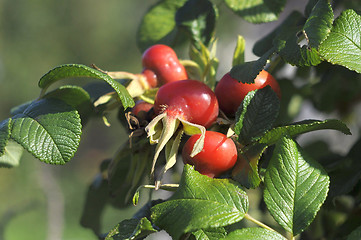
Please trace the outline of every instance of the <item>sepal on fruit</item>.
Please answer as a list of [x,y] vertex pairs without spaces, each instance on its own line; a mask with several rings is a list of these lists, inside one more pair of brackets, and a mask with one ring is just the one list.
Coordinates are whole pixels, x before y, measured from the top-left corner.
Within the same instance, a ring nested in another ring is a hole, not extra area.
[[148,82],[146,76],[143,74],[134,74],[129,72],[121,71],[105,71],[101,69],[93,64],[93,68],[106,74],[112,78],[113,79],[117,80],[126,79],[130,80],[126,87],[126,88],[128,92],[132,98],[138,97],[142,95],[148,90],[152,88]]
[[192,151],[191,155],[194,156],[203,150],[204,140],[206,129],[205,127],[197,124],[191,123],[179,117],[169,117],[166,111],[157,116],[149,123],[145,129],[151,144],[157,144],[154,155],[153,160],[151,171],[151,175],[154,175],[155,165],[161,151],[165,148],[166,159],[166,163],[163,167],[160,173],[156,178],[156,189],[160,189],[159,188],[163,174],[176,164],[176,158],[179,147],[183,133],[188,135],[201,134],[201,137],[197,141]]
[[184,132],[188,135],[201,134],[200,138],[195,143],[191,153],[190,156],[193,157],[202,151],[204,143],[205,134],[206,132],[206,128],[203,126],[197,124],[191,123],[182,119],[178,119],[182,122]]

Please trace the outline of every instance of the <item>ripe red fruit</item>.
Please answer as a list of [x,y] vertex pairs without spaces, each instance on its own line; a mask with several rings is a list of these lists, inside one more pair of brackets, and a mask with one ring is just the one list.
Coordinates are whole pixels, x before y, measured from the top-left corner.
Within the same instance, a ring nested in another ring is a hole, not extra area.
[[195,169],[202,174],[211,177],[217,177],[223,173],[231,169],[235,164],[237,160],[237,149],[235,144],[232,139],[228,138],[224,134],[217,132],[210,131],[206,131],[205,135],[204,144],[202,151],[193,157],[190,156],[191,152],[196,141],[200,138],[200,134],[192,135],[189,139],[185,144],[182,150],[183,163],[187,164],[194,165]]
[[180,81],[169,83],[160,87],[156,95],[154,107],[155,115],[166,111],[169,117],[178,117],[189,122],[203,126],[207,128],[211,126],[217,118],[219,109],[217,98],[212,90],[205,84],[196,80],[184,80]]
[[152,109],[154,105],[150,103],[146,102],[142,100],[140,100],[136,102],[134,107],[133,107],[131,111],[133,115],[141,119],[144,119],[145,121],[147,114],[148,116],[148,112]]
[[157,86],[158,82],[156,74],[151,70],[147,69],[144,69],[142,72],[142,73],[145,77],[148,84],[149,84],[149,88],[155,88]]
[[184,67],[180,62],[176,54],[173,49],[166,45],[157,44],[150,47],[143,53],[142,58],[142,64],[144,69],[148,69],[153,71],[156,75],[161,85],[164,84],[175,81],[188,79],[187,73]]
[[234,116],[239,106],[248,92],[263,88],[268,85],[273,89],[279,98],[281,98],[281,93],[279,85],[272,75],[265,70],[262,70],[257,76],[254,81],[254,83],[250,84],[239,82],[235,79],[231,77],[229,73],[225,74],[222,78],[218,83],[215,89],[215,93],[217,97],[219,104],[220,109],[228,116]]
[[211,126],[215,121],[218,115],[219,109],[217,99],[213,91],[205,84],[199,81],[193,80],[183,80],[168,83],[160,87],[155,98],[154,111],[157,116],[147,125],[146,130],[151,144],[157,144],[150,174],[154,174],[155,164],[160,153],[165,146],[166,148],[166,163],[156,180],[154,188],[159,189],[161,179],[164,173],[176,163],[176,157],[183,133],[189,135],[200,134],[200,137],[191,151],[191,155],[194,156],[202,150],[205,136],[206,128]]

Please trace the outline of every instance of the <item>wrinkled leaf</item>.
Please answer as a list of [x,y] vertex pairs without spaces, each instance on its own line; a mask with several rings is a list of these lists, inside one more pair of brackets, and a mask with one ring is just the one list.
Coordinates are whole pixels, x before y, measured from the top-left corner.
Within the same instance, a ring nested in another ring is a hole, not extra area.
[[89,95],[83,88],[76,86],[72,86],[66,85],[68,86],[62,86],[52,91],[45,94],[43,98],[51,98],[58,99],[63,101],[77,110],[81,116],[82,124],[85,125],[90,117],[93,113],[93,106]]
[[13,116],[19,113],[25,112],[23,111],[34,101],[28,101],[20,105],[16,106],[12,108],[11,107],[10,114]]
[[13,118],[11,133],[11,138],[17,142],[30,152],[33,156],[46,163],[55,164],[64,164],[70,160],[74,155],[79,145],[82,127],[79,114],[76,110],[64,102],[56,99],[42,99],[32,103],[23,113],[15,115]]
[[231,77],[243,83],[254,83],[254,80],[258,74],[262,71],[267,63],[267,61],[275,51],[274,47],[273,49],[268,50],[264,55],[257,60],[243,63],[238,65],[233,66],[230,72]]
[[269,22],[277,20],[279,15],[282,11],[286,3],[286,0],[225,0],[226,5],[233,11],[245,20],[252,23],[262,23]]
[[[288,22],[283,24],[263,40],[262,43],[266,40],[271,40],[277,52],[284,61],[292,65],[301,67],[304,66],[315,66],[322,62],[322,60],[317,50],[318,45],[326,36],[332,22],[332,11],[329,7],[328,3],[322,0],[319,4],[319,8],[314,8],[311,16],[307,20],[305,25],[303,27],[303,16],[296,12],[291,13],[287,19]],[[302,43],[303,38],[306,38],[306,44]],[[261,51],[263,48],[261,45]]]
[[254,188],[258,187],[261,182],[261,179],[259,175],[258,168],[258,164],[263,152],[267,149],[267,145],[257,143],[241,151],[238,155],[238,159],[236,164],[232,171],[232,178],[244,186],[248,188]]
[[242,229],[236,230],[230,233],[224,238],[221,239],[224,240],[237,240],[241,239],[260,240],[287,240],[282,235],[277,232],[262,228],[244,228]]
[[338,120],[332,119],[322,121],[316,120],[306,120],[288,125],[274,128],[268,131],[259,139],[259,143],[264,143],[268,145],[272,145],[284,136],[287,135],[291,137],[294,137],[300,134],[318,130],[322,130],[327,129],[337,130],[349,136],[351,133],[347,126],[342,122]]
[[172,1],[174,0],[161,0],[151,7],[143,17],[141,24],[139,26],[137,34],[137,44],[139,49],[143,52],[152,45],[156,44],[160,44],[173,45],[178,34],[178,30],[176,26],[175,15],[178,9],[183,6],[186,0]]
[[319,0],[311,12],[303,28],[303,30],[307,37],[309,47],[313,48],[317,48],[320,44],[327,36],[331,30],[334,17],[332,8],[328,0]]
[[195,46],[199,49],[201,48],[199,43],[203,43],[207,47],[213,37],[217,16],[218,16],[216,7],[213,3],[208,0],[188,0],[182,7],[178,9],[175,17],[177,26],[185,30],[190,36]]
[[319,51],[322,57],[327,61],[333,64],[341,65],[351,70],[361,73],[361,65],[359,64],[361,61],[361,16],[357,14],[354,10],[349,9],[342,12],[341,14],[335,21],[332,29],[326,40],[322,42],[319,48]]
[[90,78],[94,78],[98,79],[103,80],[111,86],[117,93],[122,103],[124,108],[132,107],[134,106],[134,102],[125,87],[120,83],[114,80],[106,74],[93,68],[84,65],[78,64],[65,64],[54,68],[47,73],[43,76],[41,78],[38,83],[39,87],[45,91],[50,85],[59,80],[67,78],[84,78],[82,77]]
[[275,220],[286,230],[295,236],[301,233],[312,222],[320,208],[326,199],[330,182],[329,178],[326,172],[319,163],[308,157],[300,147],[290,138],[284,137],[278,141],[272,157],[267,168],[265,175],[265,181],[264,199],[268,209]]
[[309,66],[315,66],[321,63],[322,61],[316,48],[311,48],[305,45],[301,46],[299,44],[299,39],[297,35],[301,29],[287,30],[278,38],[274,40],[274,44],[277,49],[277,51],[284,61],[292,65],[300,67]]
[[226,231],[222,226],[221,228],[217,228],[207,229],[205,230],[201,229],[197,231],[192,233],[195,239],[196,240],[217,240],[222,238],[226,236]]
[[144,217],[145,218],[139,219],[130,219],[124,220],[121,222],[110,231],[105,239],[106,240],[131,240],[142,239],[152,233],[157,232],[153,227],[151,223],[148,219]]
[[308,18],[311,14],[312,11],[314,7],[317,3],[320,0],[308,0],[308,2],[306,6],[304,11],[304,15]]
[[186,165],[184,169],[179,188],[171,198],[170,200],[155,206],[151,209],[152,213],[151,217],[155,225],[165,230],[176,240],[184,233],[190,232],[201,229],[205,229],[229,225],[239,221],[244,217],[248,209],[248,199],[246,194],[237,183],[229,179],[213,179],[203,175],[194,170],[192,166]]
[[271,128],[274,122],[277,118],[279,112],[280,102],[275,92],[271,89],[270,85],[263,88],[247,94],[244,100],[240,106],[236,114],[236,119],[237,121],[234,128],[235,133],[238,135],[238,140],[241,144],[246,145],[256,140],[264,133]]
[[279,37],[279,34],[290,29],[290,28],[294,28],[296,26],[301,26],[305,20],[304,16],[299,12],[297,11],[292,11],[279,26],[272,31],[264,37],[256,42],[254,45],[253,50],[254,54],[258,56],[262,56],[263,55],[272,48],[273,48],[273,40]]
[[58,99],[63,101],[69,105],[77,109],[83,105],[85,104],[89,105],[90,108],[91,104],[90,97],[89,95],[83,88],[76,86],[65,85],[58,88],[53,91],[49,92],[43,96],[45,97],[43,98],[53,98]]

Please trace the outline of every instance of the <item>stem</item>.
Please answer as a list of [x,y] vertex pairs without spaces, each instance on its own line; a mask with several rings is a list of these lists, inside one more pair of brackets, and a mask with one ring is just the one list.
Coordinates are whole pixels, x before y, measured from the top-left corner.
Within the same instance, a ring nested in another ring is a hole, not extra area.
[[[176,191],[179,186],[179,184],[162,184],[161,186],[160,184],[160,189],[168,191]],[[151,189],[155,189],[155,185],[141,185],[143,186],[139,186],[138,189],[142,188]]]
[[275,231],[275,230],[263,223],[255,219],[248,214],[246,212],[245,217],[246,219],[266,229],[273,231]]
[[135,79],[136,77],[136,75],[132,73],[121,71],[107,71],[106,74],[107,74],[114,79]]
[[272,73],[279,63],[280,63],[281,59],[278,55],[277,55],[273,61],[272,60],[267,70],[268,72],[272,74]]
[[[133,204],[136,206],[138,203],[140,192],[140,191],[142,188],[149,189],[154,189],[156,190],[161,189],[163,190],[175,192],[179,187],[179,184],[163,184],[159,186],[151,185],[142,185],[137,188],[133,196]],[[152,195],[153,191],[149,191],[149,202],[152,198]]]
[[46,88],[41,89],[40,96],[39,94],[38,100],[42,98],[45,94],[48,88],[49,87],[44,87]]
[[139,98],[146,102],[153,104],[154,104],[154,100],[151,98],[147,97],[143,95],[140,95]]

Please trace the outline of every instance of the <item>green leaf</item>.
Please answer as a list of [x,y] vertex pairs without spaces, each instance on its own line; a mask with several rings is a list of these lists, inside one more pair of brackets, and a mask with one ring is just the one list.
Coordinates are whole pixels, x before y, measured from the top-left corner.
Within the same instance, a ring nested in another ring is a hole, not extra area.
[[333,11],[331,6],[328,0],[319,0],[312,10],[303,28],[304,33],[307,37],[309,47],[313,48],[317,48],[320,44],[327,36],[331,30],[334,17]]
[[276,94],[269,85],[263,88],[247,94],[245,98],[239,108],[236,114],[237,121],[234,128],[235,133],[238,135],[238,140],[241,144],[246,145],[256,140],[263,135],[266,131],[270,129],[277,118],[280,106],[280,102]]
[[294,123],[290,125],[278,127],[272,129],[268,131],[259,139],[259,143],[264,143],[268,145],[271,145],[275,143],[284,136],[287,135],[291,137],[294,137],[301,134],[313,131],[320,130],[328,129],[337,130],[347,135],[351,135],[351,133],[347,126],[342,122],[338,120],[332,119],[322,121],[316,120],[306,120],[299,122]]
[[305,8],[304,13],[304,14],[306,17],[307,19],[310,16],[312,11],[314,7],[317,3],[320,0],[308,0],[308,2]]
[[64,164],[73,157],[79,145],[82,127],[79,114],[76,110],[62,101],[55,99],[41,99],[41,100],[33,102],[23,113],[15,115],[13,118],[11,133],[11,138],[17,142],[30,152],[33,156],[46,163],[57,164]]
[[205,83],[213,90],[217,79],[216,78],[217,70],[219,63],[219,61],[216,56],[217,42],[218,41],[214,41],[211,45],[209,50],[203,43],[200,43],[200,49],[197,49],[193,44],[190,48],[190,50],[189,54],[191,59],[198,64],[199,67],[201,72],[201,76],[199,80]]
[[300,95],[300,88],[295,85],[295,81],[290,80],[292,79],[278,78],[277,81],[281,87],[282,91],[282,98],[280,102],[280,112],[277,119],[275,124],[279,125],[283,125],[288,124],[293,121],[298,115],[301,110],[303,103],[304,98]]
[[354,10],[349,9],[342,12],[340,16],[334,21],[333,27],[330,33],[326,39],[322,42],[319,48],[320,55],[327,61],[333,64],[341,65],[351,70],[361,73],[361,65],[359,64],[361,61],[361,28],[360,30],[361,22],[361,16],[357,14]]
[[110,85],[105,82],[95,81],[97,82],[92,82],[88,83],[81,87],[89,94],[89,95],[92,102],[94,102],[103,96],[114,92],[114,90]]
[[12,108],[11,107],[10,114],[13,116],[19,113],[21,113],[34,101],[28,101],[26,102],[21,104]]
[[5,148],[7,145],[11,134],[10,129],[11,131],[11,119],[7,119],[0,122],[0,155],[1,157],[4,153],[5,155]]
[[346,157],[340,159],[342,164],[334,170],[330,172],[330,177],[331,181],[330,190],[329,196],[331,197],[348,194],[350,192],[354,189],[357,183],[359,183],[361,175],[361,163],[359,159],[361,155],[361,139],[358,140],[352,147]]
[[358,228],[351,232],[351,233],[347,238],[347,240],[357,240],[361,239],[361,226],[358,227]]
[[138,158],[135,153],[134,160],[133,159],[132,149],[129,148],[128,144],[124,144],[117,152],[111,161],[108,170],[108,184],[109,192],[112,197],[117,197],[118,206],[124,206],[129,203],[129,199],[126,199],[127,194],[132,184],[132,178],[135,173],[136,167],[138,164]]
[[145,176],[148,172],[151,162],[148,160],[152,157],[148,141],[144,138],[140,139],[134,137],[132,140],[132,148],[129,148],[129,144],[126,144],[121,147],[113,158],[109,166],[108,171],[109,190],[112,197],[113,206],[114,204],[117,207],[124,207],[129,205],[131,201],[136,189],[141,183]]
[[145,217],[141,219],[128,219],[121,222],[110,231],[105,239],[106,240],[130,240],[143,239],[150,234],[158,231],[153,228],[151,222]]
[[245,52],[246,44],[245,40],[242,36],[238,36],[236,45],[233,56],[232,62],[232,66],[239,65],[239,64],[243,64],[245,60]]
[[45,94],[43,98],[51,98],[58,99],[63,101],[74,108],[78,111],[81,117],[82,123],[82,125],[86,125],[85,124],[94,112],[94,110],[93,105],[91,101],[90,96],[83,88],[77,86],[73,86],[65,85],[67,86],[62,86],[52,91]]
[[78,86],[64,85],[66,86],[61,86],[53,91],[49,92],[43,96],[45,97],[43,98],[51,98],[58,99],[63,101],[74,108],[78,110],[82,105],[88,105],[89,108],[91,105],[90,94],[82,88]]
[[21,156],[22,156],[23,151],[23,147],[22,147],[10,138],[11,134],[12,120],[11,118],[5,120],[0,123],[0,168],[9,168],[16,167],[19,165]]
[[10,139],[7,143],[6,148],[5,146],[4,152],[0,157],[0,167],[10,168],[19,166],[20,160],[23,153],[23,147],[14,141]]
[[218,14],[216,7],[213,3],[208,0],[188,0],[182,7],[178,9],[175,17],[176,23],[178,28],[181,28],[187,32],[190,36],[195,46],[200,50],[200,43],[203,43],[206,47],[209,44],[214,34],[215,27],[216,21]]
[[329,197],[333,197],[347,194],[350,192],[354,189],[357,183],[359,183],[361,176],[361,165],[357,162],[359,162],[359,158],[355,159],[352,160],[354,161],[351,161],[349,166],[344,166],[330,173],[330,177],[331,181]]
[[146,202],[146,204],[141,207],[133,216],[132,218],[135,219],[140,219],[146,217],[148,219],[150,219],[151,212],[151,208],[156,205],[165,201],[166,200],[159,199],[155,199],[157,200],[151,200]]
[[205,229],[201,229],[197,231],[192,233],[196,240],[217,240],[222,238],[226,236],[226,230],[222,227],[218,228],[214,228],[210,229],[203,230]]
[[267,63],[267,61],[275,51],[274,47],[273,49],[268,50],[262,57],[257,60],[243,63],[238,65],[233,66],[230,72],[231,77],[243,83],[250,83],[248,84],[254,83],[254,80],[261,70],[263,70],[265,66]]
[[277,20],[279,15],[282,11],[286,3],[286,0],[225,0],[226,5],[233,11],[245,20],[251,23],[262,23],[269,22]]
[[299,41],[298,34],[301,29],[295,28],[297,29],[290,29],[286,30],[280,36],[280,37],[274,40],[274,45],[277,49],[277,51],[284,61],[292,65],[300,67],[307,66],[315,66],[322,62],[321,58],[316,48],[311,48],[305,45],[301,46],[299,45]]
[[97,235],[101,233],[101,217],[108,201],[109,197],[108,182],[102,175],[104,174],[98,173],[93,180],[87,191],[80,221],[81,226],[90,229]]
[[242,228],[244,229],[239,229],[234,231],[230,233],[224,238],[221,239],[224,240],[237,240],[241,239],[260,240],[287,240],[282,235],[275,231],[273,231],[263,228]]
[[345,115],[352,110],[351,106],[355,103],[355,100],[359,98],[361,90],[361,75],[342,66],[337,65],[333,65],[327,62],[325,62],[317,68],[317,73],[316,78],[320,80],[315,84],[313,84],[308,95],[313,104],[318,110],[329,113],[339,112],[340,114]]
[[258,187],[261,182],[261,179],[258,172],[258,164],[263,152],[267,149],[267,145],[257,143],[245,148],[239,153],[237,162],[235,166],[232,171],[232,178],[247,188],[254,188]]
[[120,83],[114,80],[106,74],[93,68],[84,65],[78,64],[65,64],[54,68],[47,73],[43,76],[41,78],[38,84],[41,89],[42,87],[43,92],[53,83],[62,79],[69,78],[84,78],[82,77],[90,78],[94,78],[98,79],[103,80],[109,84],[117,93],[123,105],[124,109],[134,106],[134,101],[124,86]]
[[177,1],[169,0],[161,0],[149,9],[147,13],[143,17],[141,24],[139,26],[137,36],[137,44],[139,49],[143,52],[152,45],[160,43],[168,45],[173,45],[174,42],[178,33],[178,29],[176,27],[175,15],[177,11],[188,0],[181,0]]
[[230,225],[243,219],[248,209],[248,199],[246,193],[242,190],[241,186],[232,180],[228,179],[213,179],[203,175],[194,170],[192,166],[186,165],[184,169],[179,188],[171,198],[170,200],[155,206],[151,209],[152,213],[151,217],[155,225],[167,231],[174,239],[178,239],[184,233],[192,232],[201,229],[206,229]]
[[297,11],[292,11],[279,26],[269,33],[266,36],[259,40],[254,44],[253,51],[255,55],[260,56],[264,55],[266,52],[273,48],[273,40],[279,37],[279,34],[290,29],[290,28],[294,28],[296,26],[301,26],[301,25],[305,20],[304,16],[299,12]]
[[291,138],[285,137],[278,141],[272,157],[267,168],[264,183],[265,181],[264,199],[268,209],[275,220],[286,230],[296,236],[306,229],[308,225],[312,222],[326,198],[330,182],[326,172],[321,165],[306,155],[300,147]]
[[[275,31],[270,33],[267,37],[262,40],[255,45],[254,52],[262,52],[269,48],[260,45],[265,44],[270,45],[265,41],[272,41],[275,48],[282,59],[289,64],[301,67],[302,66],[316,66],[322,61],[316,47],[318,46],[319,42],[324,39],[327,33],[329,24],[333,22],[330,16],[333,12],[329,8],[329,4],[320,0],[320,8],[314,8],[314,10],[304,26],[303,25],[304,17],[297,12],[292,12],[288,17],[283,24],[278,27]],[[308,40],[307,45],[302,45],[302,36]],[[312,46],[318,45],[315,47]],[[311,39],[311,46],[310,44]]]

